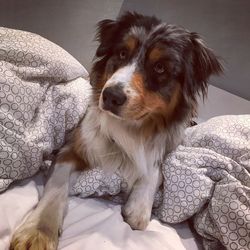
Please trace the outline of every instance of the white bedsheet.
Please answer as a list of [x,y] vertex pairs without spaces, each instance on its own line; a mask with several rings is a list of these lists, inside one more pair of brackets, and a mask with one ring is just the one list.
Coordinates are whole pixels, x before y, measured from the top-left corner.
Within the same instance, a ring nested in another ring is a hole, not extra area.
[[[179,250],[186,249],[195,250],[200,249],[197,245],[195,240],[187,224],[183,223],[174,227],[161,224],[157,219],[152,219],[146,231],[133,231],[123,220],[121,213],[121,206],[99,199],[82,199],[75,197],[70,197],[69,202],[69,208],[63,226],[63,233],[59,243],[59,249],[66,250],[95,250],[100,248],[103,250],[146,250]],[[0,194],[0,250],[7,250],[8,248],[10,239],[15,227],[19,225],[22,220],[37,203],[39,198],[39,193],[41,178],[37,177],[30,180],[27,180],[11,188],[4,193]]]

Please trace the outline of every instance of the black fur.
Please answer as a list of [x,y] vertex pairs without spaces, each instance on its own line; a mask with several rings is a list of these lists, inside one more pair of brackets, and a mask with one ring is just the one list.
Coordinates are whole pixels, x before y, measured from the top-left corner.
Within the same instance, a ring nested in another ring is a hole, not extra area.
[[[180,83],[182,87],[182,99],[179,104],[179,112],[175,115],[178,121],[186,113],[195,108],[197,95],[205,96],[207,91],[208,80],[211,75],[221,73],[223,69],[219,61],[212,51],[203,42],[197,33],[190,32],[183,28],[178,26],[165,24],[155,17],[144,16],[136,13],[127,12],[116,20],[104,20],[98,23],[97,33],[96,37],[100,44],[96,52],[96,62],[94,63],[91,75],[91,83],[95,88],[95,84],[100,81],[102,76],[105,72],[111,75],[120,67],[124,66],[136,59],[137,65],[137,71],[143,74],[145,87],[150,91],[157,92],[167,100],[170,100],[176,82]],[[125,60],[119,60],[119,51],[123,49],[122,41],[125,35],[130,31],[132,27],[141,27],[145,30],[146,36],[145,40],[133,55],[129,55]],[[155,66],[148,59],[148,54],[153,46],[159,46],[165,50],[164,55],[161,59],[160,63],[164,66],[165,70],[164,74],[155,74]]]
[[96,40],[100,42],[100,44],[96,52],[96,57],[100,57],[111,54],[115,44],[121,39],[122,35],[123,34],[127,32],[132,26],[144,27],[148,32],[155,26],[160,23],[160,22],[161,21],[154,17],[150,17],[141,15],[135,12],[131,13],[132,12],[126,12],[125,14],[120,17],[115,21],[113,20],[107,19],[100,21],[97,25],[97,29]]

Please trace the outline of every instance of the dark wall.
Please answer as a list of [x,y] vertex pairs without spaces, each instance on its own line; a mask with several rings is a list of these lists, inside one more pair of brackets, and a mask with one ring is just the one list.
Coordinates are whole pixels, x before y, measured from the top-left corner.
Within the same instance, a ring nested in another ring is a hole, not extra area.
[[169,23],[173,23],[181,25],[193,31],[199,32],[207,42],[209,46],[215,50],[219,56],[223,57],[225,68],[225,76],[218,78],[214,78],[211,83],[216,86],[237,95],[250,100],[250,1],[244,0],[154,0],[150,1],[136,0],[125,0],[120,12],[127,10],[133,10],[150,15],[154,14],[163,20]]
[[76,58],[88,69],[90,68],[92,59],[95,51],[96,45],[93,41],[95,30],[95,23],[104,18],[115,18],[119,12],[122,2],[119,0],[106,0],[102,1],[98,0],[0,0],[0,26],[30,31],[41,35],[58,44],[70,53]]

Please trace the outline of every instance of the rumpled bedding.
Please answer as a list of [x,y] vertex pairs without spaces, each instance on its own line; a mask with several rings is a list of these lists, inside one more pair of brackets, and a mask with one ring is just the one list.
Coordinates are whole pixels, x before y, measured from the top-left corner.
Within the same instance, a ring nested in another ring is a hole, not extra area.
[[14,180],[19,180],[32,176],[42,168],[46,168],[50,166],[54,151],[58,149],[64,144],[66,136],[77,124],[84,114],[88,104],[89,92],[88,73],[80,63],[69,54],[57,45],[38,35],[22,31],[4,28],[0,28],[0,192],[5,190]]
[[[5,190],[13,180],[23,179],[33,175],[41,169],[49,167],[54,154],[54,150],[59,149],[64,143],[67,135],[83,116],[88,105],[89,89],[86,71],[77,61],[59,47],[45,39],[30,33],[0,28],[0,93],[1,97],[0,108],[0,191]],[[162,169],[164,180],[162,189],[156,194],[153,213],[161,220],[168,223],[179,223],[191,218],[198,234],[202,236],[204,249],[250,249],[250,115],[217,117],[186,130],[185,138],[176,150],[170,154],[162,164]],[[120,194],[127,185],[119,176],[119,172],[107,177],[100,169],[93,169],[78,175],[70,194],[82,197],[110,195],[113,201],[122,202]]]

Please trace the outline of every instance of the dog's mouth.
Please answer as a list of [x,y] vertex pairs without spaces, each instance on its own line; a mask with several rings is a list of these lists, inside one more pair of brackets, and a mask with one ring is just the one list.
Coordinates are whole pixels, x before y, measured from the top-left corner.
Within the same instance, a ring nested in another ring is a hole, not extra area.
[[136,113],[138,112],[133,112],[133,106],[129,107],[128,103],[123,105],[111,104],[113,105],[105,105],[105,104],[101,95],[101,97],[99,103],[99,109],[103,112],[117,119],[130,122],[139,122],[144,120],[149,116],[149,112],[144,112]]
[[130,95],[131,91],[127,91],[119,84],[115,84],[117,85],[108,86],[103,89],[99,98],[99,109],[107,114],[120,120],[131,122],[141,122],[149,116],[150,112],[149,110],[144,108],[142,103],[138,103],[138,100],[137,100],[131,96]]
[[104,108],[102,108],[104,107],[99,105],[99,109],[103,112],[111,116],[116,118],[117,119],[121,120],[125,120],[121,115],[113,112]]

